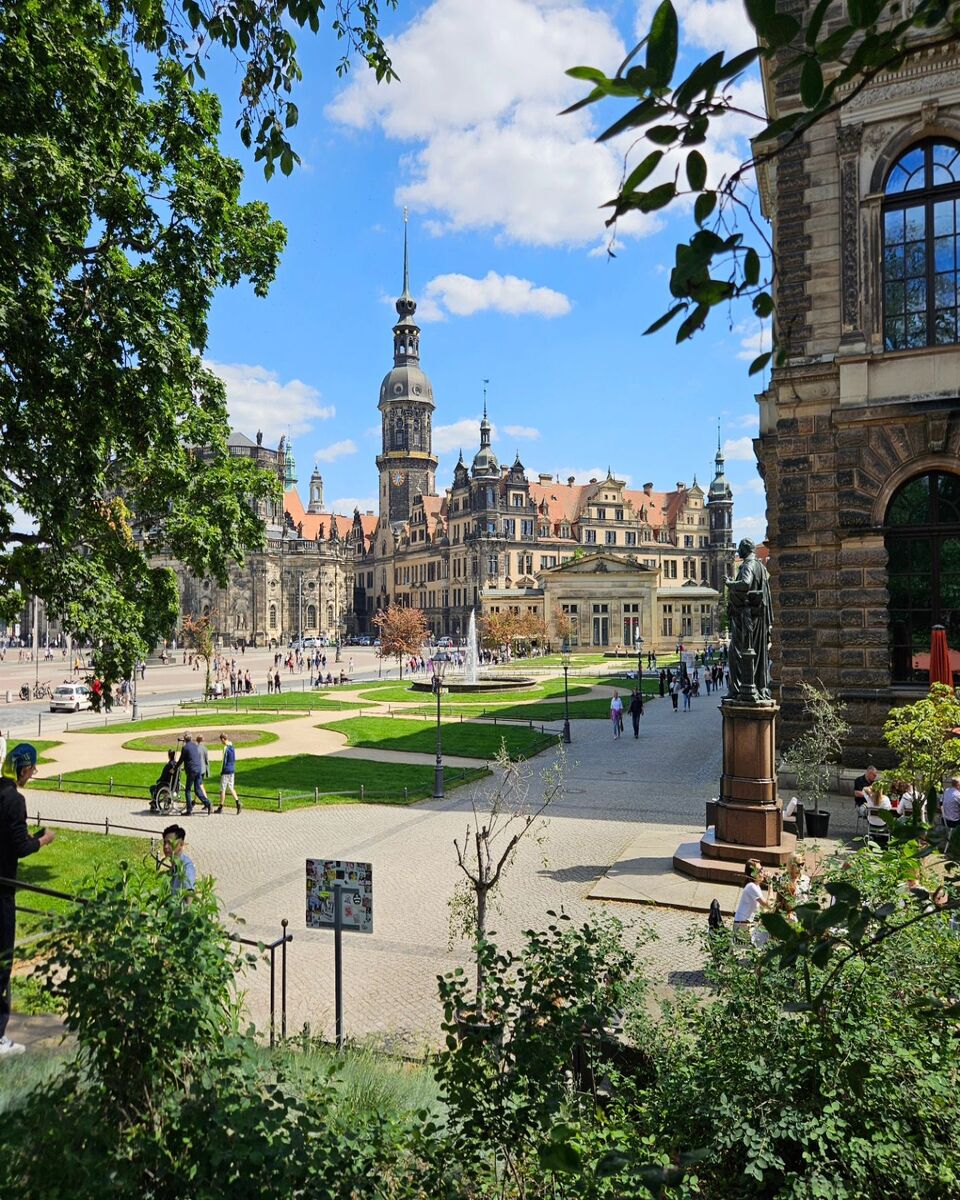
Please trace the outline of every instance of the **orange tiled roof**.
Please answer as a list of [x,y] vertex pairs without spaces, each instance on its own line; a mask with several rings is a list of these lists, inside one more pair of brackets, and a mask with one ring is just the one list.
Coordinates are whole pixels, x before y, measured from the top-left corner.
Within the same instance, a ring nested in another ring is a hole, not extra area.
[[[309,513],[305,511],[300,495],[294,487],[284,492],[284,507],[295,527],[302,525],[302,536],[306,539],[315,540],[322,524],[324,538],[329,536],[332,518],[336,515],[339,534],[344,537],[352,525],[353,514],[333,513],[328,512],[318,513]],[[375,530],[378,518],[373,514],[361,514],[361,522],[365,537],[369,538]]]

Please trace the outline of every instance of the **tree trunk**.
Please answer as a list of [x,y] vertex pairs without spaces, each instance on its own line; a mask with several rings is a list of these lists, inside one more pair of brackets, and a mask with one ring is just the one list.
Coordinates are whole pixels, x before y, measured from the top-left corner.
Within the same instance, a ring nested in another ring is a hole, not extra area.
[[[477,910],[476,936],[478,945],[486,940],[486,917],[487,889],[481,886],[476,889]],[[483,990],[485,980],[483,960],[478,952],[477,957],[476,992],[476,1007],[478,1015],[482,1017],[484,1013]]]

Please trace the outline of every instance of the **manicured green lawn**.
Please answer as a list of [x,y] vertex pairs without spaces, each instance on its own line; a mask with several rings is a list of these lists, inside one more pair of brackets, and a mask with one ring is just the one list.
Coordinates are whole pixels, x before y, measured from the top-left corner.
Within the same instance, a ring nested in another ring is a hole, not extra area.
[[348,709],[357,708],[356,702],[337,699],[336,694],[329,691],[313,691],[308,689],[269,694],[257,694],[218,701],[211,701],[203,707],[216,708],[223,712],[253,710],[257,711],[284,710],[315,711]]
[[[75,894],[86,878],[97,872],[110,872],[121,860],[134,861],[144,858],[151,850],[151,841],[145,838],[130,838],[110,834],[81,832],[55,827],[55,840],[35,854],[20,861],[18,877],[21,881],[70,894]],[[20,891],[17,904],[46,912],[63,912],[69,907],[69,902],[38,894]],[[17,919],[18,939],[47,928],[48,918],[20,912]]]
[[[319,790],[321,804],[360,802],[360,787],[364,789],[364,801],[401,805],[433,795],[434,767],[386,763],[332,756],[299,755],[270,758],[245,758],[241,752],[238,756],[236,786],[241,799],[251,808],[276,810],[278,790],[283,794],[283,807],[303,807],[314,803],[314,788]],[[152,763],[119,763],[75,772],[63,777],[63,790],[89,794],[127,796],[142,799],[146,807],[149,785],[156,782],[159,767]],[[452,788],[487,774],[485,769],[446,768],[445,786]],[[208,792],[214,801],[218,793],[217,771],[214,767],[213,777],[208,783]]]
[[[524,701],[547,699],[563,694],[563,678],[540,681],[533,686],[516,691],[483,690],[469,693],[445,691],[442,700],[443,706],[453,706],[458,711],[463,708],[503,703],[514,704]],[[365,691],[360,693],[362,699],[384,703],[427,703],[430,699],[430,692],[413,691],[409,686],[396,684],[391,688],[383,688],[370,692]],[[592,684],[569,684],[569,696],[588,694]]]
[[[598,677],[596,681],[598,685],[620,689],[629,693],[636,687],[636,676],[610,674]],[[644,677],[642,684],[643,695],[650,695],[657,694],[659,690],[659,684],[657,679]]]
[[[271,731],[252,728],[243,728],[233,729],[225,723],[218,728],[230,736],[237,748],[250,749],[276,742],[279,736]],[[177,749],[176,738],[171,734],[158,733],[128,740],[122,747],[129,750],[165,752],[169,749]],[[217,736],[206,743],[210,752],[211,761],[215,758],[219,761],[221,754],[221,747]]]
[[[449,722],[442,724],[442,745],[444,753],[490,760],[498,754],[504,743],[511,758],[528,758],[555,744],[557,736],[522,727],[501,726],[497,728],[487,724]],[[361,717],[331,724],[324,727],[346,735],[349,745],[385,750],[434,753],[436,749],[436,726],[421,720],[374,717]]]
[[182,715],[125,722],[76,731],[79,732],[101,734],[134,733],[142,734],[162,730],[192,731],[196,728],[216,727],[222,729],[237,725],[272,723],[294,719],[297,714],[235,712],[226,709],[221,712],[211,712],[189,713],[185,711]]

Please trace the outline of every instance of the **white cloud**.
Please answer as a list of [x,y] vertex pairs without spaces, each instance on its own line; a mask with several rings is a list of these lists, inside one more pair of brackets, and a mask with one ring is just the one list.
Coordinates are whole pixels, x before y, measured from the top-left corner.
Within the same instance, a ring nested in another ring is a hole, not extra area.
[[758,322],[742,323],[735,326],[733,332],[740,337],[741,348],[736,355],[739,359],[750,362],[759,355],[771,349],[771,342],[769,326]]
[[[448,425],[434,425],[432,432],[432,443],[434,454],[457,453],[460,449],[471,450],[480,444],[480,417],[476,418],[465,418]],[[496,436],[495,427],[492,427],[492,437]]]
[[[564,75],[568,67],[585,62],[613,70],[625,54],[623,43],[608,15],[566,0],[435,0],[388,46],[401,81],[379,87],[370,74],[356,73],[328,110],[331,117],[359,130],[379,126],[387,136],[412,144],[402,163],[409,181],[398,189],[397,200],[429,216],[433,230],[491,229],[510,239],[538,245],[590,244],[604,235],[604,212],[597,207],[615,194],[623,167],[616,147],[595,144],[596,129],[589,109],[562,118],[557,113],[585,94],[585,85]],[[635,215],[622,223],[621,234],[647,233],[661,227],[658,218]]]
[[442,274],[429,281],[424,290],[425,301],[434,319],[443,319],[445,310],[455,316],[470,316],[482,311],[491,310],[510,315],[536,315],[550,318],[565,315],[571,310],[571,302],[565,294],[544,286],[536,286],[531,281],[512,275],[502,276],[491,270],[481,280],[462,274]]
[[346,439],[331,444],[315,452],[314,456],[317,461],[331,463],[342,457],[357,453],[357,447],[353,439]]
[[735,497],[742,495],[765,495],[765,485],[763,480],[758,475],[745,481],[731,484],[731,489]]
[[735,514],[734,519],[734,539],[737,543],[743,538],[749,538],[758,544],[767,538],[767,523],[765,515],[751,515],[739,516]]
[[753,439],[748,436],[737,439],[729,439],[724,442],[723,447],[724,458],[728,461],[755,461],[755,456],[753,448]]
[[751,412],[732,419],[728,422],[738,428],[751,428],[758,431],[759,423],[759,414],[757,410]]
[[[363,497],[359,498],[342,498],[332,501],[327,507],[330,512],[335,514],[339,517],[344,516],[352,520],[354,510],[358,509],[362,514],[370,511],[377,512],[378,501],[376,497]],[[341,526],[340,533],[345,532]]]
[[533,427],[518,425],[508,425],[504,427],[504,433],[509,437],[514,438],[532,440],[538,440],[541,435],[539,430]]
[[277,373],[260,365],[219,363],[208,359],[204,365],[222,379],[226,388],[228,409],[232,426],[252,438],[258,430],[262,431],[267,444],[276,445],[282,435],[288,432],[294,436],[307,432],[315,421],[333,418],[335,406],[319,404],[320,394],[317,389],[297,379],[281,382]]

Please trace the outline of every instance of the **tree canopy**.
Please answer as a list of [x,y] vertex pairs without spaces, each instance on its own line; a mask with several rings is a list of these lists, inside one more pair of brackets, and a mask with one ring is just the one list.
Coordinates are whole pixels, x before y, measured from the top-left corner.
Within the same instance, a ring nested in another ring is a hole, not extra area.
[[[208,313],[216,288],[249,282],[262,297],[273,278],[287,235],[262,202],[241,203],[242,166],[218,150],[222,106],[213,94],[196,86],[204,56],[219,43],[243,64],[240,134],[271,172],[275,159],[288,172],[294,161],[285,133],[297,120],[288,93],[299,75],[290,22],[317,28],[320,0],[281,0],[265,8],[234,0],[215,5],[185,0],[181,7],[154,0],[24,0],[0,9],[0,615],[14,617],[30,594],[38,595],[68,632],[97,642],[100,670],[109,680],[123,673],[172,626],[179,607],[174,577],[149,565],[157,554],[173,555],[198,575],[225,579],[229,564],[262,542],[263,531],[251,505],[279,491],[279,481],[229,452],[224,384],[203,365]],[[381,78],[391,69],[376,32],[377,4],[339,2],[333,28],[361,50]]]
[[[960,10],[953,0],[921,0],[906,6],[899,0],[819,0],[799,7],[774,0],[745,0],[744,9],[757,41],[728,57],[721,49],[685,73],[677,68],[682,55],[681,29],[672,0],[661,0],[645,35],[611,76],[594,66],[574,66],[567,73],[592,85],[589,93],[566,112],[609,99],[630,106],[597,139],[602,142],[624,134],[632,137],[619,193],[607,202],[611,228],[628,213],[692,209],[692,233],[677,245],[669,283],[671,306],[645,331],[648,335],[678,320],[676,342],[692,338],[718,306],[727,310],[736,302],[748,303],[758,318],[773,317],[776,261],[759,212],[752,180],[755,170],[858,95],[880,72],[897,70],[912,50],[955,40]],[[719,122],[736,115],[756,118],[751,156],[723,178],[710,179],[704,149]],[[760,61],[770,77],[797,80],[786,112],[763,114],[743,110],[735,85]],[[757,356],[749,367],[752,374],[787,356],[789,331],[775,328],[771,350]]]

